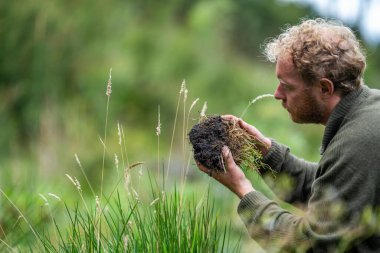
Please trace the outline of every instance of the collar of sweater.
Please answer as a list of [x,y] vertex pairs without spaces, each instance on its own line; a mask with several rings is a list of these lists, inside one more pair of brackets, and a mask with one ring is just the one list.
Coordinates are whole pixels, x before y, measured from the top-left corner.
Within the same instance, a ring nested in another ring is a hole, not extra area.
[[320,152],[322,156],[328,145],[339,129],[344,119],[356,103],[362,99],[359,97],[368,96],[369,90],[368,86],[363,85],[358,89],[351,92],[342,98],[340,102],[337,104],[329,118],[325,129]]

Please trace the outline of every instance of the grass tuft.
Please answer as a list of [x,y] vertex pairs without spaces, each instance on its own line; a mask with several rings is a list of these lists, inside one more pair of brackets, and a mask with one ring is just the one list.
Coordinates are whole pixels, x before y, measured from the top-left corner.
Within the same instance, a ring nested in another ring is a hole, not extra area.
[[[142,171],[143,162],[129,163],[126,146],[124,131],[119,121],[117,125],[118,141],[120,148],[120,156],[112,152],[114,162],[117,172],[117,179],[111,188],[102,187],[105,176],[106,154],[109,150],[107,144],[108,110],[110,104],[111,86],[111,68],[107,85],[107,104],[104,137],[100,139],[103,146],[100,193],[96,194],[84,170],[77,154],[75,154],[75,159],[91,191],[91,197],[87,196],[76,176],[65,175],[77,190],[78,198],[73,207],[62,198],[52,193],[46,195],[55,200],[55,205],[46,198],[41,192],[38,197],[43,201],[40,211],[44,213],[45,218],[35,225],[28,219],[4,191],[0,189],[1,193],[16,211],[18,218],[11,231],[5,231],[0,227],[4,235],[0,240],[0,250],[11,252],[181,252],[240,252],[239,242],[231,243],[230,238],[230,227],[219,222],[219,214],[215,209],[214,203],[209,199],[209,195],[204,194],[199,202],[194,195],[190,200],[183,194],[190,161],[191,154],[183,155],[182,178],[182,190],[179,192],[174,182],[174,190],[170,192],[163,187],[159,187],[156,177],[153,181],[148,173],[151,195],[147,201],[146,194],[142,194],[140,187],[143,176]],[[186,152],[185,139],[191,111],[198,99],[191,104],[190,109],[186,112],[186,103],[188,92],[184,80],[179,94],[183,99],[183,118],[182,122],[183,140],[182,152]],[[161,131],[160,109],[158,106],[158,124],[156,129],[159,151],[159,138]],[[158,174],[162,174],[162,179],[170,170],[171,150],[166,172],[157,170]],[[124,181],[126,191],[122,190],[127,196],[121,195],[119,184]],[[178,103],[171,144],[172,146],[179,107]],[[119,173],[119,156],[125,173]],[[21,240],[19,234],[30,236],[28,240]],[[160,163],[160,154],[158,150],[158,167]],[[18,226],[24,220],[26,224]],[[134,176],[138,176],[138,180],[134,180]],[[131,169],[139,167],[138,171]],[[131,175],[136,171],[137,175]]]

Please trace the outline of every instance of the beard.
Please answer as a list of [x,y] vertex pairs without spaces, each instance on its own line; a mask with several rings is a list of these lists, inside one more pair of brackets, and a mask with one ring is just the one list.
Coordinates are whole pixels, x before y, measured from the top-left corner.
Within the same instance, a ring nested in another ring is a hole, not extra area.
[[323,123],[324,117],[326,110],[325,105],[318,101],[314,95],[308,90],[306,90],[304,95],[302,99],[295,106],[287,108],[291,118],[295,123],[299,123],[303,124],[308,123],[313,123],[318,124]]

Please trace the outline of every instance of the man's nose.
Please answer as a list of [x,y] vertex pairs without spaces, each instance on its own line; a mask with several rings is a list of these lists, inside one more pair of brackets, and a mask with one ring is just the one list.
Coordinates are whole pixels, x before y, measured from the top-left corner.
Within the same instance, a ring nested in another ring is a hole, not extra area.
[[281,90],[281,89],[280,85],[278,85],[274,93],[274,95],[275,99],[280,100],[284,99],[284,96]]

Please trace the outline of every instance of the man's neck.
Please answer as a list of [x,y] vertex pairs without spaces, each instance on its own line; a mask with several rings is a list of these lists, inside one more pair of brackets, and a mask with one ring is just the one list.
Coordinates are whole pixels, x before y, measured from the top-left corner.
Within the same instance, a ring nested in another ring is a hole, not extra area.
[[323,121],[322,124],[326,126],[328,120],[332,113],[335,108],[341,100],[343,98],[337,94],[336,94],[329,99],[326,104],[326,113]]

